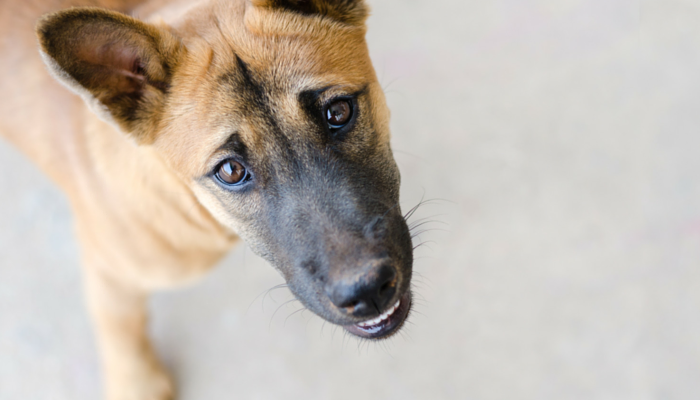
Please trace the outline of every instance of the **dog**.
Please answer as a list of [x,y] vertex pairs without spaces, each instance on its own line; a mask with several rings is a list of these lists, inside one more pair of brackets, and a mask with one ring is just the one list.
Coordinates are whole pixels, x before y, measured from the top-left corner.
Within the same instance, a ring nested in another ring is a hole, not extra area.
[[0,19],[0,134],[26,154],[64,190],[73,210],[85,277],[85,290],[101,353],[107,400],[162,400],[174,397],[173,383],[155,355],[146,333],[148,295],[154,291],[187,283],[207,272],[241,239],[280,272],[298,301],[322,318],[363,339],[385,339],[399,330],[410,312],[413,253],[410,233],[399,204],[400,175],[390,147],[389,110],[369,57],[365,38],[368,7],[362,0],[204,0],[200,1],[64,0],[3,1]]

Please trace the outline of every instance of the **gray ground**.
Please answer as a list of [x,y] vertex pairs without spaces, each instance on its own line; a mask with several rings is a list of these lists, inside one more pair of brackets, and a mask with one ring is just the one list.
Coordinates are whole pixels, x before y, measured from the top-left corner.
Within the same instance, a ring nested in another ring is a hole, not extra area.
[[[406,332],[386,344],[362,346],[306,312],[293,314],[297,304],[282,305],[291,295],[278,289],[263,301],[257,296],[283,280],[244,246],[233,252],[214,273],[192,287],[158,295],[153,302],[153,331],[160,354],[179,379],[182,400],[270,399],[695,399],[700,389],[700,5],[697,1],[569,0],[432,1],[374,0],[368,41],[392,110],[393,143],[402,172],[404,209],[414,205],[422,196],[450,200],[423,207],[417,215],[443,222],[419,239],[434,242],[419,249],[417,291],[421,300]],[[92,334],[84,311],[76,245],[65,198],[27,160],[3,142],[0,152],[0,399],[98,399],[100,381]]]

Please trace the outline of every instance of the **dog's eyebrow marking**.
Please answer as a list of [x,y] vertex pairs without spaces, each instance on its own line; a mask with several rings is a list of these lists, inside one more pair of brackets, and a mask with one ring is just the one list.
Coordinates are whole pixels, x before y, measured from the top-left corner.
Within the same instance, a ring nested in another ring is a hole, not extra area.
[[[299,92],[298,98],[301,103],[306,106],[311,106],[316,105],[321,97],[323,97],[324,93],[337,88],[343,88],[341,87],[332,85],[316,89],[309,89]],[[365,83],[358,89],[350,92],[346,94],[346,96],[355,97],[359,97],[367,93],[369,84]]]
[[230,95],[231,100],[237,102],[237,107],[243,114],[244,118],[255,119],[257,128],[257,138],[261,135],[268,135],[275,140],[264,140],[263,145],[268,147],[266,151],[277,151],[288,155],[287,159],[292,160],[296,157],[288,138],[280,127],[279,122],[276,118],[276,111],[270,103],[272,95],[263,75],[259,76],[251,67],[235,53],[236,67],[222,74],[218,79],[221,84]]
[[234,153],[239,156],[244,160],[248,159],[247,158],[248,152],[247,146],[243,142],[241,137],[238,132],[233,132],[227,139],[224,143],[215,150],[214,154],[221,153]]
[[247,102],[251,103],[256,109],[269,111],[264,87],[253,78],[251,71],[248,65],[236,54],[235,57],[238,69],[227,72],[219,77],[219,81],[234,86],[238,96],[243,96]]
[[309,89],[301,91],[298,95],[299,100],[303,106],[307,107],[311,107],[315,106],[318,102],[319,98],[321,97],[323,93],[334,87],[332,86],[327,86],[319,89]]

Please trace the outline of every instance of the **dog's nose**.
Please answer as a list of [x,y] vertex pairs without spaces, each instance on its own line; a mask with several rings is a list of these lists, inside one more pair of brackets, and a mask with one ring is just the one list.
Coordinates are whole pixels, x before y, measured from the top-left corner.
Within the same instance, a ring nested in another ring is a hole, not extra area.
[[383,263],[369,270],[365,270],[353,276],[346,277],[327,286],[326,291],[332,303],[342,311],[352,316],[361,317],[373,315],[381,312],[388,304],[396,292],[397,271],[390,263]]

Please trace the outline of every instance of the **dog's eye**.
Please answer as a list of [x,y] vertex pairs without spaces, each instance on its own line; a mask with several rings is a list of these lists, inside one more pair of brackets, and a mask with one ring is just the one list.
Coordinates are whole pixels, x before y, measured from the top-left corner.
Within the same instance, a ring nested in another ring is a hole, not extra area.
[[227,160],[221,164],[218,168],[216,175],[221,182],[228,185],[237,185],[242,183],[246,181],[249,175],[245,167],[240,163],[236,161],[232,160]]
[[353,113],[353,109],[351,104],[349,100],[344,100],[336,100],[329,104],[326,110],[326,119],[330,129],[339,129],[346,125],[350,120]]

